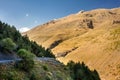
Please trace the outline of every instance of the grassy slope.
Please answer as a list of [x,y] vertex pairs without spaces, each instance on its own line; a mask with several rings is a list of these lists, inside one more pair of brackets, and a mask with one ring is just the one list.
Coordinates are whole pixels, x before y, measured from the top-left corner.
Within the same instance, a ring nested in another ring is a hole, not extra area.
[[[79,61],[83,61],[92,68],[94,68],[98,70],[102,78],[108,79],[109,77],[109,80],[113,80],[120,75],[119,69],[120,68],[116,67],[120,65],[120,22],[113,24],[114,21],[120,21],[120,8],[115,8],[117,9],[106,10],[108,9],[101,9],[89,11],[81,13],[73,14],[69,16],[53,21],[37,27],[27,32],[27,33],[31,40],[35,40],[38,43],[43,45],[44,47],[49,48],[51,44],[58,40],[62,40],[62,42],[61,42],[52,49],[52,52],[57,56],[63,54],[65,54],[65,52],[68,52],[66,56],[57,57],[59,58],[57,59],[66,64],[69,60],[74,60],[75,62]],[[91,29],[87,28],[87,23],[90,21],[88,20],[92,20],[93,21],[94,29]]]
[[[49,62],[42,62],[36,61],[35,64],[34,68],[28,73],[29,72],[20,71],[22,70],[15,69],[13,65],[0,65],[0,76],[1,76],[0,79],[3,79],[1,78],[6,76],[5,75],[11,78],[14,78],[14,80],[29,80],[30,77],[34,75],[34,78],[35,76],[37,80],[71,80],[70,76],[68,72],[68,70],[65,70],[63,65],[59,65],[61,64],[57,65],[53,64]],[[2,73],[2,77],[1,74],[1,72]]]

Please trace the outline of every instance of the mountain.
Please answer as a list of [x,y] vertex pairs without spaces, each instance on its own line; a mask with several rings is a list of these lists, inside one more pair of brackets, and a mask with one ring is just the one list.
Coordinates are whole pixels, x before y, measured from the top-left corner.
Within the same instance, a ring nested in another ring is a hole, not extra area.
[[74,62],[78,62],[78,61],[82,62],[82,61],[89,66],[90,66],[91,69],[97,69],[102,79],[103,80],[119,80],[120,76],[120,8],[115,8],[113,9],[99,9],[88,11],[81,11],[75,14],[72,14],[68,16],[58,19],[53,20],[46,23],[42,25],[40,25],[34,28],[27,32],[26,32],[22,34],[27,34],[30,39],[36,41],[38,44],[43,46],[43,47],[51,49],[51,50],[59,61],[63,62],[66,65],[69,60],[73,60]]
[[85,62],[79,63],[75,63],[72,61],[65,65],[56,60],[54,55],[53,55],[49,49],[45,49],[45,48],[39,45],[35,42],[34,41],[30,41],[27,35],[22,36],[16,29],[14,26],[11,26],[6,23],[4,23],[0,21],[0,80],[79,80],[100,80],[100,78],[98,72],[95,70],[91,70],[83,63]]

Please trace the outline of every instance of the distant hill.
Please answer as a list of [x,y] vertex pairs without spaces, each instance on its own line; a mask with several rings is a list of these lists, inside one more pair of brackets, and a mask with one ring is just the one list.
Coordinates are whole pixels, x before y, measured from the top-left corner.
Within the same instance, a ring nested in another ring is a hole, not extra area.
[[42,25],[40,25],[36,27],[25,33],[23,33],[28,35],[30,39],[35,41],[39,44],[46,48],[48,48],[52,50],[58,60],[66,64],[69,60],[72,60],[76,62],[80,61],[81,62],[83,61],[93,69],[97,69],[101,76],[102,80],[118,80],[118,79],[120,76],[120,8],[116,8],[112,9],[99,9],[88,11],[81,11],[75,14],[72,14],[68,16],[58,19],[50,21]]

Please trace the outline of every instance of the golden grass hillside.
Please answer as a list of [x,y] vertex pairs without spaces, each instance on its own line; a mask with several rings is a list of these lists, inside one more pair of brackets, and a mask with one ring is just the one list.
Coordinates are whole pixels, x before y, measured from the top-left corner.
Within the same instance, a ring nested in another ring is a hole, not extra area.
[[82,61],[84,62],[93,69],[97,69],[102,79],[103,80],[120,80],[120,8],[116,8],[112,9],[98,9],[90,11],[81,11],[75,14],[72,14],[66,17],[51,21],[42,25],[36,27],[25,33],[23,33],[28,35],[30,39],[35,41],[39,44],[47,48],[51,49],[53,53],[54,53],[58,60],[66,64],[69,60],[72,60],[76,62],[80,61],[81,63]]

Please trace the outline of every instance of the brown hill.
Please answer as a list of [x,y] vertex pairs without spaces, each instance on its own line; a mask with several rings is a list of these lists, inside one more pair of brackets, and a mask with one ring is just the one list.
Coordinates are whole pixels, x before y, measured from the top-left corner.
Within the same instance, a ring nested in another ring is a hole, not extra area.
[[47,48],[51,49],[54,54],[56,55],[57,59],[66,64],[69,60],[72,60],[76,62],[80,61],[80,62],[84,61],[91,69],[97,69],[102,79],[103,80],[120,80],[120,8],[116,8],[112,9],[100,9],[89,11],[81,11],[76,14],[73,14],[66,17],[51,21],[42,25],[36,27],[25,33],[26,34],[28,35],[30,39],[35,41],[39,44]]

